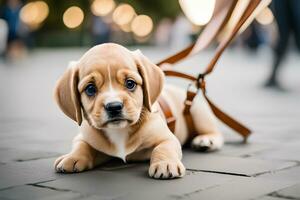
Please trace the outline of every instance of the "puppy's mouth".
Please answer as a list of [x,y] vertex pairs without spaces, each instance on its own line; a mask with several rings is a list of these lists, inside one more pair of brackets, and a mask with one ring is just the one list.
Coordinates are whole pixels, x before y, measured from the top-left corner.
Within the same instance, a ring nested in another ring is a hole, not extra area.
[[126,122],[130,123],[133,121],[125,118],[113,118],[108,120],[104,123],[104,126],[110,124],[115,124],[116,125],[122,122]]

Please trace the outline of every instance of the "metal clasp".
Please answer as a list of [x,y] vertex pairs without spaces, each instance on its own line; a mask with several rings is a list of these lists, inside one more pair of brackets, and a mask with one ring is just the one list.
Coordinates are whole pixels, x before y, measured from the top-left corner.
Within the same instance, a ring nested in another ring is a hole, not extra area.
[[205,78],[205,74],[200,73],[197,78],[197,80],[196,84],[197,88],[203,90],[203,92],[206,92],[206,85]]

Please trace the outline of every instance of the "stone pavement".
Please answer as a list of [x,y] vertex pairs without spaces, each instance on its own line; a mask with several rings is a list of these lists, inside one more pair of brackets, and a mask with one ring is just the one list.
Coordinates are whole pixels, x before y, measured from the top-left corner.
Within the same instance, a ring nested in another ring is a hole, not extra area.
[[[249,125],[254,131],[247,144],[242,144],[241,139],[238,135],[220,123],[226,139],[226,144],[222,150],[214,153],[199,153],[185,150],[183,160],[188,170],[185,178],[173,180],[154,180],[147,177],[147,163],[131,164],[124,165],[117,160],[109,164],[87,172],[75,174],[56,174],[53,169],[53,162],[56,157],[69,151],[72,137],[76,134],[77,129],[76,125],[59,111],[52,98],[52,90],[56,80],[65,69],[68,61],[79,58],[85,49],[41,49],[30,54],[28,58],[9,64],[0,63],[0,200],[27,200],[80,199],[87,200],[110,199],[208,199],[222,199],[239,200],[246,199],[269,200],[300,199],[300,109],[299,105],[300,95],[300,73],[299,58],[292,52],[282,71],[281,80],[287,89],[286,93],[273,90],[266,90],[261,87],[268,71],[271,58],[269,51],[263,50],[254,55],[239,49],[230,49],[223,56],[215,72],[208,79],[208,93],[212,100],[234,116]],[[194,73],[201,69],[213,53],[209,51],[180,64],[178,70],[184,70]],[[166,49],[143,48],[143,53],[155,61],[171,52]],[[168,82],[185,87],[186,82],[168,78]]]

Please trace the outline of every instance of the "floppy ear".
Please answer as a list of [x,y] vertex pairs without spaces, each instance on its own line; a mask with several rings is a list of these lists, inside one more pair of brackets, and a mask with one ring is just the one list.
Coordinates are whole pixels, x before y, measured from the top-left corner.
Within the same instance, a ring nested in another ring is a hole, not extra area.
[[63,75],[58,81],[55,88],[54,93],[55,99],[61,110],[69,117],[78,123],[78,125],[81,125],[82,119],[81,107],[80,102],[80,98],[79,93],[77,88],[78,82],[78,67],[76,66],[77,62],[71,62],[68,68]]
[[146,57],[142,54],[140,50],[137,50],[133,52],[137,65],[139,72],[143,79],[143,88],[144,104],[147,109],[151,112],[151,108],[154,102],[156,101],[162,90],[164,82],[164,75],[162,71],[158,66],[154,64]]

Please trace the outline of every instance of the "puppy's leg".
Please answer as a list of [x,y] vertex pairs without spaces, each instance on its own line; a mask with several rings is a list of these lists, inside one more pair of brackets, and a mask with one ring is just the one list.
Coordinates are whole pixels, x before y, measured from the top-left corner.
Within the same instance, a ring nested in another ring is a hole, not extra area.
[[57,172],[68,173],[80,172],[82,171],[91,169],[97,165],[98,165],[105,162],[109,159],[109,157],[94,149],[87,143],[79,138],[80,137],[75,137],[73,144],[72,150],[70,153],[57,158],[54,164],[55,169]]
[[181,161],[182,155],[181,146],[179,142],[175,137],[174,135],[171,136],[174,136],[169,139],[163,141],[156,146],[153,150],[150,161],[149,175],[150,177],[164,179],[180,177],[184,176],[185,172],[185,168]]
[[138,162],[143,161],[150,160],[151,154],[153,150],[154,149],[148,149],[148,148],[131,154],[126,157],[126,161],[131,162]]
[[193,139],[191,145],[193,149],[200,151],[212,151],[220,149],[223,145],[224,142],[223,139],[222,133],[218,130],[217,126],[216,119],[208,104],[202,96],[198,95],[197,95],[191,108],[191,113],[196,131],[197,136]]

